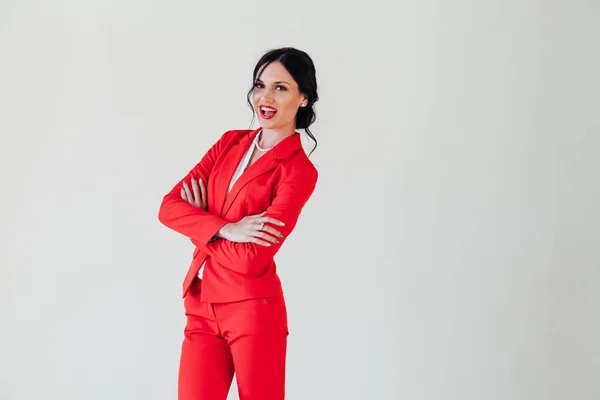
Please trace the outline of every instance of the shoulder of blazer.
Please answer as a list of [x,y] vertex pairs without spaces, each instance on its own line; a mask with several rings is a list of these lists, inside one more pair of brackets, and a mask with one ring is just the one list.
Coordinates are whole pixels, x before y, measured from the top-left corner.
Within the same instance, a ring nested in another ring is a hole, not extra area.
[[236,129],[234,130],[229,130],[223,133],[219,139],[214,143],[213,148],[215,152],[215,157],[220,160],[229,150],[232,146],[236,144],[243,136],[248,134],[253,131],[245,129],[245,130]]
[[283,180],[286,181],[298,179],[305,181],[312,182],[315,186],[318,179],[318,171],[303,149],[301,148],[290,157],[282,161],[280,165]]
[[245,129],[244,130],[236,129],[234,130],[229,130],[225,132],[222,134],[220,139],[219,140],[224,147],[238,140],[244,136],[253,131]]

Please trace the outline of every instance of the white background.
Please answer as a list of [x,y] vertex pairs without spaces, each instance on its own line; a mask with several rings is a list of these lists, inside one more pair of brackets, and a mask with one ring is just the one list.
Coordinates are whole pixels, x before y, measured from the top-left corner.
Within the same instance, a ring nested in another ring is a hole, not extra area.
[[[312,157],[321,177],[296,229],[276,259],[288,303],[290,330],[287,390],[289,400],[353,399],[468,400],[591,400],[600,398],[600,251],[599,247],[600,163],[600,8],[597,1],[355,1],[235,2],[64,1],[0,0],[0,247],[0,400],[175,399],[178,361],[185,322],[180,288],[194,247],[189,240],[159,224],[157,214],[161,198],[226,130],[249,128],[251,115],[245,100],[255,62],[267,49],[289,45],[307,51],[316,62],[320,99],[313,131],[320,143]],[[234,385],[229,399],[238,399]]]

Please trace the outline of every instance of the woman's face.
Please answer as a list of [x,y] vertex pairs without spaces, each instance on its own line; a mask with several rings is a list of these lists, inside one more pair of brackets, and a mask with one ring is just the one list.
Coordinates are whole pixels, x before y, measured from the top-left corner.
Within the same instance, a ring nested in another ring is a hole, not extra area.
[[266,67],[260,67],[258,74],[259,78],[256,82],[252,94],[252,101],[255,111],[258,116],[261,127],[265,129],[285,129],[289,127],[293,130],[295,129],[295,120],[298,109],[302,104],[306,105],[307,97],[300,93],[297,83],[281,63],[275,60]]

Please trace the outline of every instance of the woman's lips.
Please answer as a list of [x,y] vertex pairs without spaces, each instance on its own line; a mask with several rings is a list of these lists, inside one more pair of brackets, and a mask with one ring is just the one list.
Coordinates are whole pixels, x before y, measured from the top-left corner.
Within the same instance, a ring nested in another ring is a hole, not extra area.
[[274,108],[269,106],[259,106],[259,110],[260,116],[264,119],[271,119],[276,115],[277,111],[278,110]]

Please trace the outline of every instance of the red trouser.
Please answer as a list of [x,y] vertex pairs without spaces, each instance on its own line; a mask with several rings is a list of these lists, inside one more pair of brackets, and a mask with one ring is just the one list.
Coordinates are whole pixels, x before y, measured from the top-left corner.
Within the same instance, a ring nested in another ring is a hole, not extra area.
[[202,281],[196,280],[184,301],[187,320],[180,361],[178,395],[178,400],[226,400],[235,371],[240,400],[283,400],[285,396],[285,372],[287,337],[288,333],[286,305],[283,295],[225,303],[208,303],[199,301]]

